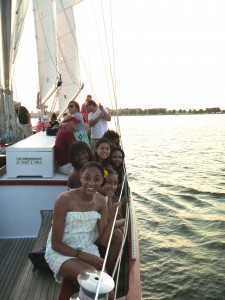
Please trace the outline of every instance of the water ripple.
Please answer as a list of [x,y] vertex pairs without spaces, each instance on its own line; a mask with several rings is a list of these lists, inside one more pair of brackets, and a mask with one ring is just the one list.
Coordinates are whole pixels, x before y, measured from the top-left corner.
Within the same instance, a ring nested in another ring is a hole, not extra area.
[[225,157],[224,153],[225,145],[225,133],[224,129],[225,115],[205,115],[203,116],[182,116],[128,117],[122,118],[120,124],[123,131],[123,143],[126,155],[126,162],[129,180],[134,195],[136,211],[138,218],[141,259],[141,272],[143,299],[150,300],[225,300],[225,217],[224,213],[225,205]]

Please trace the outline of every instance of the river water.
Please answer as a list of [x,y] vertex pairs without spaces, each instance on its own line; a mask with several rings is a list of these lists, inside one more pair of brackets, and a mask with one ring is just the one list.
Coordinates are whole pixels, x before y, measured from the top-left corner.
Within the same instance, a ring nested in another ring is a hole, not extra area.
[[120,122],[123,147],[125,151],[129,181],[134,197],[138,221],[141,264],[141,274],[143,299],[155,300],[162,299],[196,299],[201,300],[212,299],[225,300],[225,157],[224,153],[225,145],[225,115],[188,115],[168,116],[160,115],[158,116],[136,116],[120,117]]
[[[143,300],[169,300],[173,299],[186,300],[225,300],[225,294],[225,154],[225,115],[219,115],[127,116],[119,117],[123,147],[125,151],[129,182],[134,198],[138,224],[141,262],[141,275]],[[115,129],[113,121],[109,123],[111,129]]]

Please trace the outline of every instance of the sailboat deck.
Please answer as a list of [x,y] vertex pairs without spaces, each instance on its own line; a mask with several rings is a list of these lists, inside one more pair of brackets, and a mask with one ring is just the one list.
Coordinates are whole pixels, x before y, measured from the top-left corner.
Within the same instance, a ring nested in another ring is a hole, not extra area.
[[[37,239],[33,238],[0,239],[0,247],[1,251],[0,256],[0,299],[9,300],[28,300],[32,299],[39,300],[51,300],[64,299],[60,293],[61,285],[55,282],[53,275],[48,272],[39,270],[33,271],[33,266],[31,262],[28,258],[28,254],[33,250],[42,247],[46,244],[48,233],[50,229],[53,212],[52,210],[41,210],[42,222]],[[118,293],[119,299],[127,299],[123,297],[126,287],[125,283],[127,279],[124,278],[124,280],[120,281]],[[126,267],[123,265],[122,270]],[[122,275],[125,276],[126,272]],[[125,252],[127,252],[126,248]]]
[[0,284],[0,299],[9,299],[10,294],[19,276],[27,261],[27,254],[31,251],[33,247],[35,242],[35,238],[26,238],[20,239],[0,239],[0,250],[1,248],[0,257],[0,279],[1,277]]
[[0,239],[0,245],[2,250],[0,255],[1,259],[0,267],[1,267],[0,295],[0,299],[5,299],[14,300],[18,299],[25,300],[31,299],[42,300],[52,300],[57,299],[60,291],[61,285],[57,284],[51,274],[45,271],[37,270],[33,273],[33,266],[27,256],[33,249],[37,249],[45,245],[51,225],[53,211],[48,210],[46,211],[41,211],[42,219],[41,227],[37,238],[7,239]]

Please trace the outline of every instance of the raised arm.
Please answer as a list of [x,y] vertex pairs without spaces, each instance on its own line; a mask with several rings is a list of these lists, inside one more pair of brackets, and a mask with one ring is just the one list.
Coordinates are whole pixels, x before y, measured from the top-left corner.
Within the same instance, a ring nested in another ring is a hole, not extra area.
[[106,121],[111,121],[111,116],[108,112],[102,105],[102,104],[99,103],[99,109],[102,111],[103,117]]
[[99,236],[100,242],[103,246],[107,246],[108,242],[111,232],[113,224],[116,211],[116,207],[120,204],[118,203],[116,203],[112,205],[112,209],[109,211],[108,212],[108,207],[104,198],[103,199],[100,213],[101,215],[101,219],[98,223]]
[[92,127],[96,125],[99,120],[103,118],[103,113],[101,110],[101,113],[94,119],[90,119],[89,122],[88,121],[90,127]]

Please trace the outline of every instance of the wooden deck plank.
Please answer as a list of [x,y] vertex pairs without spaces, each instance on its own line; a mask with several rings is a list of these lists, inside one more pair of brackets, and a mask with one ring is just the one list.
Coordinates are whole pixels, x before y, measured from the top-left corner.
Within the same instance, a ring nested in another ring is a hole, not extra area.
[[26,263],[27,259],[27,255],[33,247],[35,239],[31,238],[27,239],[1,239],[0,241],[1,255],[3,248],[4,257],[1,256],[0,265],[0,299],[9,299],[12,288],[14,287],[22,269]]
[[50,285],[52,280],[52,276],[53,275],[49,274],[44,273],[46,274],[41,274],[40,278],[36,287],[36,289],[32,299],[35,300],[43,299],[47,299],[48,291],[49,290],[51,285]]
[[12,287],[8,298],[0,298],[0,299],[19,300],[57,300],[61,285],[56,283],[52,274],[48,272],[39,270],[33,271],[33,266],[31,262],[27,256],[31,251],[37,249],[46,245],[48,234],[51,227],[51,223],[52,219],[53,211],[47,210],[49,211],[41,211],[42,221],[37,238],[33,241],[33,245],[26,253],[26,257],[25,262],[20,269],[20,273],[17,277],[17,280]]
[[4,250],[4,257],[1,258],[0,271],[0,275],[1,279],[0,284],[0,289],[1,291],[4,290],[5,283],[7,279],[8,276],[10,276],[10,274],[8,270],[11,258],[12,253],[11,253],[13,248],[14,248],[15,243],[18,243],[18,240],[5,240],[1,246]]
[[25,264],[27,255],[27,249],[31,249],[33,247],[34,239],[23,239],[25,240],[20,240],[15,250],[17,254],[18,252],[19,254],[16,258],[11,260],[10,263],[8,273],[10,274],[5,282],[5,286],[7,286],[10,291],[14,286],[14,284],[19,276],[19,273],[22,268]]

